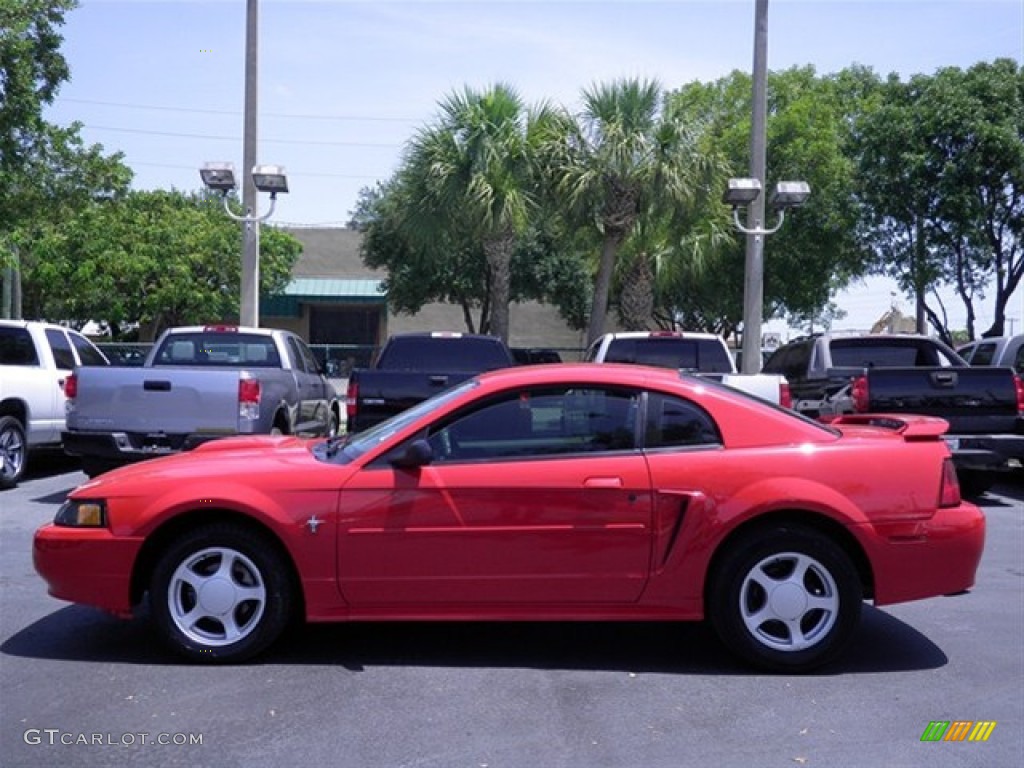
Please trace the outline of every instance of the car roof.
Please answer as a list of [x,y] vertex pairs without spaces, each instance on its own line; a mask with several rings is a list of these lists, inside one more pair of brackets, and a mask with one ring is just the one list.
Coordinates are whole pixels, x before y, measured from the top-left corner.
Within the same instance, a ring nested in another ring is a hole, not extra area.
[[256,327],[238,326],[227,323],[221,324],[212,323],[204,325],[180,326],[167,329],[166,333],[170,335],[188,333],[221,332],[270,335],[275,332],[282,332],[281,329],[262,327]]
[[600,364],[585,362],[530,365],[499,369],[480,374],[478,378],[482,383],[499,387],[508,384],[514,386],[518,383],[524,386],[535,384],[553,383],[565,381],[576,381],[582,383],[608,384],[640,387],[653,384],[665,384],[677,386],[683,383],[699,386],[703,380],[694,379],[675,370],[643,365],[619,363]]
[[627,331],[625,332],[614,332],[605,334],[605,337],[610,337],[616,339],[668,338],[673,339],[719,339],[720,337],[715,334],[704,332],[680,331]]
[[34,321],[19,319],[0,319],[0,326],[10,327],[25,328],[34,326],[46,329],[51,329],[67,331],[71,331],[77,333],[81,333],[73,328],[45,321]]

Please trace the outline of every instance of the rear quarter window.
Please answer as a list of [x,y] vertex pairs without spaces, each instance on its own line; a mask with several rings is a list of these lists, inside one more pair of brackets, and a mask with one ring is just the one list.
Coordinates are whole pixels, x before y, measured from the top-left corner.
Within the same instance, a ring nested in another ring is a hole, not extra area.
[[86,338],[74,332],[68,334],[77,353],[81,366],[103,366],[108,365],[108,361],[100,351]]
[[645,433],[645,448],[718,446],[722,441],[718,428],[708,413],[694,403],[675,397],[651,392],[648,398]]

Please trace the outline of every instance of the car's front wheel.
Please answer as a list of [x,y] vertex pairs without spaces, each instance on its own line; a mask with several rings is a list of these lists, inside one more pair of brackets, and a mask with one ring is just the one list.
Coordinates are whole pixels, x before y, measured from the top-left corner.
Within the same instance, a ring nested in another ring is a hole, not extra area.
[[0,418],[0,489],[12,488],[17,484],[24,473],[27,459],[27,443],[23,426],[17,418],[8,415]]
[[794,525],[759,531],[738,541],[722,559],[712,577],[708,608],[712,624],[723,642],[740,657],[757,666],[778,671],[805,671],[829,662],[839,655],[848,641],[859,620],[863,597],[860,579],[849,557],[834,541],[817,531]]
[[174,541],[165,551],[154,569],[150,593],[154,618],[162,636],[172,649],[193,660],[220,662],[238,662],[258,654],[279,638],[289,622],[293,603],[293,590],[287,564],[277,548],[262,535],[243,526],[228,524],[218,524],[192,530]]

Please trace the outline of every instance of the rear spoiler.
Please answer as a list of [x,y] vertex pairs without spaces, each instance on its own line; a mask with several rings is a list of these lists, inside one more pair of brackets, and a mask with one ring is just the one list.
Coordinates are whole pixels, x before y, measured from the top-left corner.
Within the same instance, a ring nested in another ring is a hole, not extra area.
[[902,434],[906,441],[936,439],[947,432],[950,424],[944,419],[936,417],[919,415],[889,414],[845,414],[832,419],[827,422],[830,426],[840,427],[845,426],[866,426],[882,428],[892,430]]

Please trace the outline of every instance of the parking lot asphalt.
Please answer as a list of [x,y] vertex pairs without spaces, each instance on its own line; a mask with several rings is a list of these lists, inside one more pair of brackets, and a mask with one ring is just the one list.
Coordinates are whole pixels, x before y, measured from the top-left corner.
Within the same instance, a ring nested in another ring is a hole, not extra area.
[[[70,460],[39,461],[21,486],[0,496],[0,766],[256,766],[309,765],[438,768],[677,766],[1018,766],[1024,759],[1024,485],[1001,485],[981,500],[988,519],[988,539],[976,586],[968,595],[866,610],[850,651],[840,662],[808,676],[761,674],[738,665],[703,624],[365,624],[304,627],[252,664],[212,668],[183,664],[162,650],[145,616],[128,622],[50,598],[31,564],[30,540],[35,527],[49,520],[68,491],[86,479]],[[932,722],[995,723],[986,741],[921,741]]]

